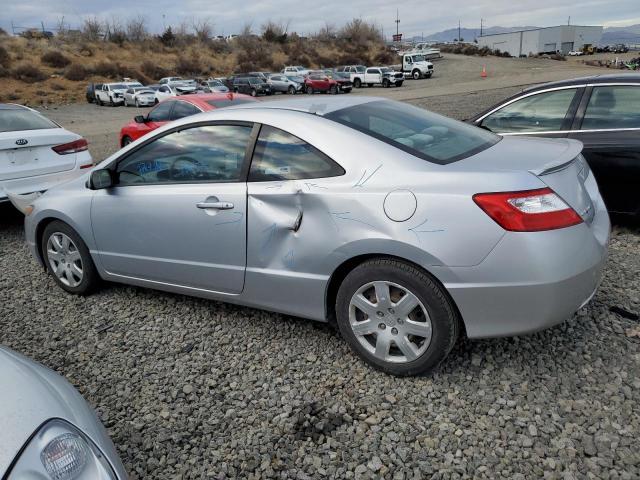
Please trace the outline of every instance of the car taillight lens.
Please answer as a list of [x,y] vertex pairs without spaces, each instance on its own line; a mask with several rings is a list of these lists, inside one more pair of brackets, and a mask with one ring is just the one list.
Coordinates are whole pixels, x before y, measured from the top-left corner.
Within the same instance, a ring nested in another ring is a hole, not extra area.
[[83,138],[67,143],[58,145],[51,148],[58,154],[63,155],[69,154],[76,153],[88,150],[88,142]]
[[531,232],[558,229],[582,223],[582,218],[555,193],[549,188],[543,188],[534,190],[511,192],[487,193],[473,195],[474,202],[505,230],[520,232]]

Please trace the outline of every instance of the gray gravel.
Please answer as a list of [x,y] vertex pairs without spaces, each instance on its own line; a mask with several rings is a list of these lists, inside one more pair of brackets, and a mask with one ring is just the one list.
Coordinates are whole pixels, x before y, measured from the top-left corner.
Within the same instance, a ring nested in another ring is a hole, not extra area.
[[[370,369],[357,359],[330,326],[225,304],[118,285],[109,285],[87,299],[66,295],[33,263],[24,244],[20,217],[4,207],[0,213],[0,342],[52,367],[71,381],[98,411],[133,479],[270,478],[386,478],[390,479],[457,478],[640,478],[640,455],[636,444],[640,435],[640,338],[629,335],[640,323],[609,311],[612,305],[637,314],[640,310],[640,227],[615,226],[604,283],[591,304],[560,326],[526,337],[477,341],[460,340],[438,372],[428,377],[398,379]],[[470,97],[429,100],[463,110]]]

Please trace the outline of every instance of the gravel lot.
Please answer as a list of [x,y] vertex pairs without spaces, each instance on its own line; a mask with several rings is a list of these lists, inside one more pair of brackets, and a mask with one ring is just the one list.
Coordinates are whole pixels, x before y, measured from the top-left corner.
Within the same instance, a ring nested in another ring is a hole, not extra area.
[[[456,478],[640,478],[640,455],[636,444],[640,434],[640,337],[633,336],[640,323],[609,311],[612,306],[636,313],[640,310],[640,229],[632,224],[614,227],[606,278],[592,303],[556,328],[525,337],[476,341],[461,339],[436,375],[401,380],[372,370],[357,359],[330,326],[246,308],[119,285],[107,285],[93,297],[81,298],[65,295],[28,255],[19,216],[5,207],[0,210],[0,342],[35,359],[66,376],[100,413],[132,478],[174,479],[229,478],[387,478],[391,479]],[[504,89],[473,94],[418,98],[411,101],[453,116],[464,117],[510,93]],[[103,110],[111,115],[134,114],[122,108]],[[99,119],[105,125],[119,125],[115,119]],[[105,139],[102,154],[114,148]],[[76,126],[91,129],[89,122]]]

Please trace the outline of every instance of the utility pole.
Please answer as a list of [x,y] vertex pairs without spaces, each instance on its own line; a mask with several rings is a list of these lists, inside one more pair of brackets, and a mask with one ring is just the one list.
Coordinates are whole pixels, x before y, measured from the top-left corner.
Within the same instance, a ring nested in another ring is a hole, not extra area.
[[458,43],[462,42],[461,41],[461,26],[460,21],[459,19],[458,34]]
[[483,33],[483,20],[481,17],[480,22],[480,37],[482,37]]
[[396,34],[398,37],[399,33],[399,25],[400,21],[399,16],[399,11],[397,8],[397,17],[395,21],[396,25]]
[[570,21],[571,17],[569,15],[568,20],[567,26],[568,25],[570,25]]

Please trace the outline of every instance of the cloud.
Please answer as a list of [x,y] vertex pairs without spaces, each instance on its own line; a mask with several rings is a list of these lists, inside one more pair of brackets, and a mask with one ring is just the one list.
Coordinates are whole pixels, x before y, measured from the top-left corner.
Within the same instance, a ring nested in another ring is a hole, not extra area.
[[40,27],[42,21],[47,29],[53,29],[64,16],[64,22],[78,29],[86,18],[95,16],[102,19],[117,18],[121,20],[140,15],[146,18],[148,27],[157,33],[165,26],[189,22],[194,18],[211,18],[216,34],[238,33],[245,24],[250,23],[256,32],[267,19],[289,23],[291,31],[306,33],[317,31],[326,23],[339,26],[356,16],[377,23],[389,36],[395,29],[396,7],[400,8],[400,31],[407,36],[432,33],[457,26],[459,19],[463,27],[478,28],[483,17],[485,26],[516,26],[529,25],[548,26],[566,23],[570,15],[572,24],[620,25],[638,22],[637,0],[617,0],[614,5],[610,0],[588,0],[576,8],[575,0],[475,0],[451,0],[427,3],[422,0],[406,0],[400,4],[386,0],[326,0],[322,2],[306,2],[298,0],[275,0],[239,3],[228,0],[138,0],[134,2],[127,0],[28,0],[24,2],[11,2],[4,6],[0,26],[6,30],[11,30],[11,22],[20,27]]

